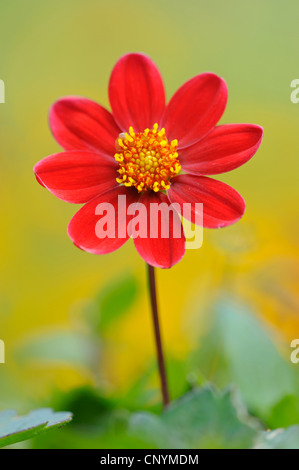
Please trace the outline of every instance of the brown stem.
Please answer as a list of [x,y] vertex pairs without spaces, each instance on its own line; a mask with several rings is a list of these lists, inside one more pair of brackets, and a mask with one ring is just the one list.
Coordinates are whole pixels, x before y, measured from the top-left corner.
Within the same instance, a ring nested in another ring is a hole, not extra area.
[[158,314],[157,299],[155,277],[155,270],[153,266],[147,265],[148,269],[148,275],[150,294],[152,312],[154,328],[157,357],[160,377],[162,394],[164,408],[168,405],[170,400],[169,397],[168,387],[166,373],[164,357],[162,345]]

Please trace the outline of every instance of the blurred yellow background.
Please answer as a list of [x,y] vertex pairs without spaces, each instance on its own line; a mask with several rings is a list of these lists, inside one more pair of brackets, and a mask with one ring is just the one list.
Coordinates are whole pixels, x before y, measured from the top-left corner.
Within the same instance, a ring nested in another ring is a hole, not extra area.
[[[205,325],[201,317],[219,291],[225,291],[248,302],[261,317],[289,342],[299,336],[299,252],[297,239],[299,226],[298,185],[299,163],[299,106],[290,102],[291,82],[297,75],[299,2],[216,0],[210,1],[194,0],[139,0],[58,0],[47,1],[17,0],[0,4],[0,77],[6,85],[6,103],[0,105],[1,208],[0,309],[0,337],[6,344],[6,364],[0,364],[0,408],[12,407],[21,408],[27,403],[44,399],[54,389],[66,390],[78,384],[99,382],[109,392],[124,389],[143,372],[154,357],[154,347],[144,264],[137,254],[131,241],[115,253],[100,257],[84,253],[73,246],[66,233],[67,224],[78,207],[59,201],[36,183],[32,170],[33,165],[43,157],[60,150],[48,128],[47,117],[50,104],[63,95],[80,95],[88,97],[108,107],[107,85],[112,67],[123,53],[138,51],[146,52],[156,62],[164,78],[168,99],[181,84],[198,73],[211,71],[225,78],[229,91],[229,102],[221,123],[246,122],[260,124],[264,129],[264,140],[257,154],[247,165],[220,177],[239,191],[246,200],[247,210],[243,219],[235,226],[215,231],[205,230],[203,247],[197,251],[189,250],[182,261],[172,269],[158,272],[158,289],[163,335],[168,355],[182,359],[196,343]],[[89,324],[85,306],[116,277],[131,273],[138,281],[140,293],[130,312],[106,330],[101,356],[93,371],[77,361],[58,360],[21,360],[22,344],[49,332],[75,332],[89,337]],[[190,307],[195,298],[201,307],[196,312]]]

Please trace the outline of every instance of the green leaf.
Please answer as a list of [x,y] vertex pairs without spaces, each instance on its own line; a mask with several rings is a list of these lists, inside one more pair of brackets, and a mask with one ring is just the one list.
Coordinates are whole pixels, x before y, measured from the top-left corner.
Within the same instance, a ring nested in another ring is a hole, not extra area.
[[220,393],[209,387],[195,389],[185,395],[180,399],[172,403],[160,417],[149,413],[137,413],[131,417],[130,429],[133,434],[150,443],[155,448],[188,448],[192,449],[211,448],[215,449],[226,448],[247,448],[252,447],[257,430],[257,421],[251,421],[239,404],[233,403],[233,395],[231,391]]
[[85,427],[95,425],[101,427],[105,424],[107,417],[111,416],[116,406],[115,402],[101,394],[99,390],[89,385],[84,385],[77,388],[62,393],[58,391],[55,399],[52,403],[53,408],[66,409],[70,411],[74,416],[72,423],[72,428],[76,425],[81,425]]
[[212,329],[204,340],[198,353],[198,365],[210,380],[215,380],[221,387],[233,382],[240,390],[247,407],[264,420],[268,419],[274,406],[286,396],[296,394],[297,386],[297,379],[291,364],[286,361],[277,349],[283,350],[283,346],[276,337],[275,343],[271,336],[271,331],[250,311],[242,305],[225,300],[216,304],[214,322]]
[[126,273],[126,274],[113,281],[113,283],[103,288],[88,309],[87,314],[90,318],[90,320],[94,325],[95,330],[101,332],[109,327],[115,321],[122,317],[131,307],[134,303],[137,297],[139,288],[136,278],[131,273]]
[[299,424],[299,401],[298,396],[286,396],[271,410],[271,414],[267,420],[268,426],[272,429],[291,426]]
[[292,426],[285,429],[280,428],[273,431],[264,432],[260,434],[256,444],[254,447],[256,449],[299,449],[299,426]]
[[244,309],[240,309],[232,304],[227,304],[224,308],[222,306],[220,319],[223,339],[227,357],[234,380],[239,386],[249,406],[262,410],[269,409],[283,397],[291,393],[294,388],[293,374],[291,368],[279,353],[276,346],[271,339],[269,333],[257,318]]
[[[116,394],[115,399],[125,407],[129,408],[132,411],[139,411],[140,409],[157,412],[160,411],[162,406],[159,385],[157,375],[157,362],[154,360],[149,362],[147,367],[143,372],[132,384],[130,383],[126,393],[120,397]],[[187,361],[181,361],[168,354],[167,361],[167,375],[169,388],[173,400],[183,395],[196,385],[199,385],[200,377],[188,367]]]
[[34,337],[29,338],[22,344],[18,348],[15,353],[17,361],[20,362],[34,361],[46,363],[60,362],[74,364],[82,366],[89,366],[93,363],[93,359],[95,355],[95,346],[91,340],[79,333],[74,332],[62,331],[57,330]]
[[125,277],[121,278],[115,283],[104,291],[99,298],[100,316],[100,326],[105,329],[116,319],[122,316],[132,305],[136,299],[138,288],[136,280],[132,275],[126,275]]
[[28,414],[23,416],[17,416],[17,413],[13,410],[7,410],[0,413],[0,447],[2,447],[29,439],[42,432],[59,427],[69,422],[72,418],[72,414],[68,412],[59,412],[55,413],[51,408],[43,408],[32,411]]

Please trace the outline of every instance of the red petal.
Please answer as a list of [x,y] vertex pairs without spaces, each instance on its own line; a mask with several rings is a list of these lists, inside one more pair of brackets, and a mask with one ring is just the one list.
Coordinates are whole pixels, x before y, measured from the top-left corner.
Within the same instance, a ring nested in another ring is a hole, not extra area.
[[79,97],[66,97],[57,101],[50,109],[49,121],[52,132],[57,142],[66,150],[87,150],[98,151],[113,156],[115,152],[115,141],[120,132],[121,132],[114,120],[113,116],[104,108],[95,102],[85,98]]
[[51,155],[43,159],[35,165],[34,170],[37,179],[40,184],[45,187],[53,194],[57,197],[65,201],[73,203],[83,203],[117,185],[116,179],[117,175],[117,163],[105,155],[100,155],[99,153],[79,151],[71,151]]
[[[114,251],[121,247],[129,238],[127,227],[131,217],[127,217],[127,206],[136,202],[137,196],[137,192],[121,186],[119,186],[97,197],[90,201],[79,210],[70,221],[68,228],[68,235],[77,247],[85,251],[95,254],[106,254]],[[110,231],[108,225],[105,229],[110,234],[102,238],[98,236],[96,232],[98,223],[105,218],[110,214],[109,221],[116,230]],[[118,196],[126,196],[126,200],[122,210],[118,207]],[[110,204],[109,209],[100,215],[98,208],[100,204]]]
[[191,203],[191,217],[185,217],[193,223],[197,222],[195,217],[197,210],[195,203],[203,203],[203,226],[209,228],[220,228],[232,224],[241,218],[245,210],[245,202],[239,193],[225,183],[203,176],[197,176],[184,174],[173,178],[171,187],[168,191],[167,194],[171,203],[178,203],[181,208],[181,214],[183,209],[183,203]]
[[139,132],[152,127],[154,123],[158,123],[165,107],[165,94],[163,82],[159,71],[151,59],[143,54],[136,53],[125,55],[119,59],[112,72],[109,84],[109,98],[114,117],[116,121],[123,131],[128,131],[129,127],[133,126],[134,130]]
[[262,140],[263,130],[260,126],[249,124],[232,124],[226,125],[218,126],[203,139],[192,146],[181,150],[179,158],[183,170],[193,174],[210,175],[222,173],[230,171],[246,163],[256,152]]
[[223,79],[212,73],[203,73],[187,81],[174,95],[167,106],[161,121],[161,127],[165,127],[167,138],[171,140],[178,139],[178,148],[183,148],[191,145],[200,140],[212,130],[219,120],[224,112],[227,100],[227,88]]
[[[134,240],[136,248],[141,257],[150,265],[162,268],[169,268],[178,262],[183,257],[185,250],[185,237],[180,219],[176,211],[170,211],[171,216],[169,216],[169,209],[171,206],[168,199],[165,194],[148,191],[143,194],[137,202],[144,205],[146,212],[146,220],[142,221],[143,229],[145,226],[145,237],[137,236]],[[160,204],[165,203],[161,208],[161,215],[158,219],[151,215],[151,210],[152,204]],[[167,224],[169,221],[169,228],[166,238],[162,238],[163,233],[163,226],[162,221]],[[156,229],[156,238],[154,236]]]

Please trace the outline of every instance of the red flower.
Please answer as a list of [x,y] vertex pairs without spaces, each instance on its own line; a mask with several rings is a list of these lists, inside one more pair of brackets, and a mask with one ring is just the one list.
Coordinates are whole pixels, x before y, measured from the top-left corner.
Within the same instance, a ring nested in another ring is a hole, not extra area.
[[[34,168],[38,182],[60,199],[73,203],[86,203],[73,217],[68,228],[68,233],[75,245],[86,251],[97,254],[110,253],[124,244],[130,235],[119,236],[120,227],[127,228],[132,216],[118,213],[118,195],[125,195],[127,207],[133,202],[141,202],[147,207],[154,202],[177,203],[177,207],[182,208],[183,203],[193,203],[190,221],[195,221],[195,202],[203,202],[203,226],[211,228],[224,227],[237,221],[244,214],[245,206],[243,198],[231,187],[207,176],[231,171],[248,161],[256,152],[262,140],[262,128],[252,124],[235,124],[216,126],[224,111],[227,100],[227,89],[224,80],[212,73],[203,73],[187,81],[174,95],[166,106],[163,81],[157,68],[150,58],[142,54],[128,54],[120,58],[112,72],[109,84],[109,96],[112,113],[93,101],[79,97],[66,97],[59,100],[52,106],[50,113],[50,126],[55,139],[66,151],[43,158]],[[157,267],[169,268],[181,259],[185,250],[185,238],[182,230],[181,236],[165,238],[139,237],[134,238],[136,249],[146,262]],[[115,217],[120,224],[114,238],[97,238],[95,227],[100,217],[96,213],[96,207],[102,202],[111,203],[115,210]],[[173,225],[182,226],[179,216],[176,212],[171,220]]]

